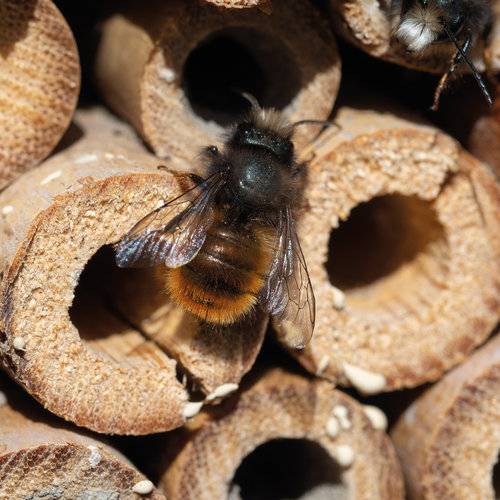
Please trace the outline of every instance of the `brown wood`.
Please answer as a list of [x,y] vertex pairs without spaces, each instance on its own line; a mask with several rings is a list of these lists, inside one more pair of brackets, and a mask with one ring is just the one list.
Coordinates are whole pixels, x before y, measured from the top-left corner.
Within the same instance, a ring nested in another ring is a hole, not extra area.
[[[391,444],[383,430],[375,429],[366,415],[364,407],[352,398],[335,389],[325,381],[313,380],[274,369],[245,386],[241,392],[218,406],[206,409],[183,429],[171,432],[165,438],[165,454],[175,457],[165,468],[159,483],[169,499],[200,499],[245,498],[256,484],[261,485],[260,494],[276,491],[279,476],[286,478],[288,494],[281,497],[320,499],[347,496],[358,499],[398,499],[404,497],[401,473]],[[274,447],[275,459],[270,461],[262,454],[256,470],[251,468],[239,476],[238,471],[244,459],[261,446],[268,446],[268,452],[272,453],[270,445]],[[251,498],[260,498],[258,492]],[[341,412],[342,418],[334,417]]]
[[500,437],[498,433],[498,416],[500,412],[500,339],[498,335],[477,351],[461,365],[450,372],[418,398],[402,415],[391,432],[399,457],[404,468],[410,499],[437,499],[450,498],[461,500],[476,498],[485,500],[498,498],[498,471],[496,466],[500,449]]
[[[238,67],[251,62],[227,54],[224,47],[235,47],[247,52],[247,57],[262,68],[262,76],[254,74],[248,76],[258,80],[256,85],[264,85],[262,105],[279,107],[291,121],[306,119],[326,119],[331,112],[340,81],[340,64],[334,38],[326,22],[302,0],[277,0],[272,2],[273,12],[270,16],[258,9],[221,9],[201,2],[177,0],[167,2],[156,0],[146,11],[140,3],[130,2],[119,12],[104,21],[95,62],[96,79],[102,95],[112,109],[131,123],[159,156],[182,156],[191,162],[201,148],[219,139],[223,131],[220,123],[234,120],[238,116],[220,109],[221,104],[204,104],[188,97],[185,87],[185,64],[188,57],[208,40],[220,41],[204,58],[207,69],[203,70],[198,62],[198,74],[189,81],[196,80],[202,93],[220,93],[218,100],[237,98],[238,91],[250,88],[245,80],[220,89],[203,90],[219,72],[228,71],[227,81],[232,82]],[[304,125],[297,129],[296,139],[299,146],[309,141],[318,131],[318,126]]]
[[[335,118],[342,128],[327,130],[312,147],[303,212],[299,222],[299,235],[316,297],[316,327],[311,343],[302,351],[292,353],[306,368],[337,383],[356,385],[361,392],[376,392],[414,386],[437,379],[449,368],[464,360],[474,348],[487,338],[500,317],[500,188],[489,169],[473,158],[452,139],[435,129],[388,114],[342,108]],[[353,365],[371,373],[354,373],[354,380],[349,374]]]
[[[391,0],[329,0],[330,16],[336,30],[340,34],[347,40],[371,55],[411,68],[436,73],[442,73],[449,68],[450,59],[454,52],[454,47],[450,44],[448,53],[441,48],[439,53],[431,49],[424,54],[407,52],[405,47],[395,41],[393,37],[393,26],[390,15]],[[489,70],[493,73],[500,71],[500,4],[499,0],[493,0],[494,24],[486,41],[479,40],[474,49],[469,51],[469,55],[479,71]]]
[[251,8],[256,7],[260,9],[269,14],[271,13],[271,0],[203,0],[206,2],[214,5],[218,7],[233,8]]
[[64,134],[76,106],[80,85],[80,68],[77,48],[71,31],[64,18],[50,0],[1,0],[0,8],[0,132],[2,139],[0,147],[0,189],[25,171],[35,166],[50,153]]
[[150,270],[118,270],[111,247],[142,217],[180,192],[176,177],[157,170],[158,160],[144,149],[131,129],[102,110],[95,109],[78,114],[72,130],[77,137],[72,145],[11,185],[0,196],[1,296],[0,353],[4,366],[21,385],[52,412],[79,425],[103,432],[125,434],[142,434],[166,430],[182,425],[184,407],[190,397],[189,390],[201,390],[208,394],[224,383],[237,383],[253,363],[263,340],[267,319],[262,315],[254,316],[241,332],[239,325],[216,332],[204,327],[167,303],[167,297]]
[[[108,443],[99,438],[60,421],[45,411],[11,382],[4,374],[0,374],[0,478],[0,497],[12,499],[27,498],[86,498],[93,494],[92,498],[119,498],[135,500],[139,497],[133,490],[134,486],[147,479],[117,450]],[[166,498],[154,487],[146,498],[161,500]]]

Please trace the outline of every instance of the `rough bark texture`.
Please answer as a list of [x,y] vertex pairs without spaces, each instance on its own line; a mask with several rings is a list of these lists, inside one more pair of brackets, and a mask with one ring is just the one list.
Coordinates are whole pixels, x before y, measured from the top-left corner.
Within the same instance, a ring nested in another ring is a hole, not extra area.
[[[166,294],[149,270],[118,270],[111,247],[142,217],[180,191],[175,176],[157,171],[157,158],[145,151],[129,127],[99,110],[78,113],[74,132],[82,134],[71,146],[13,183],[1,195],[0,261],[1,285],[0,353],[3,364],[17,382],[54,413],[79,425],[103,432],[141,434],[171,429],[183,423],[182,411],[189,397],[187,382],[208,394],[225,382],[238,383],[241,377],[252,365],[262,342],[267,321],[263,315],[255,315],[248,323],[214,332],[168,304]],[[15,349],[20,338],[25,349]]]
[[[306,368],[336,382],[354,384],[363,392],[374,392],[418,385],[439,378],[446,370],[465,359],[475,347],[486,339],[500,318],[500,189],[489,169],[474,159],[449,137],[434,129],[387,114],[342,108],[335,119],[342,126],[341,130],[327,130],[312,147],[308,169],[309,181],[305,192],[304,209],[299,222],[299,235],[316,297],[316,327],[311,343],[302,351],[293,353]],[[369,372],[346,377],[352,364]]]
[[[5,375],[0,374],[0,480],[0,497],[7,499],[71,499],[123,499],[136,500],[139,496],[132,490],[136,484],[146,479],[123,455],[110,445],[87,433],[75,429],[55,418],[21,392]],[[147,498],[158,500],[166,498],[154,487]]]
[[476,498],[485,500],[498,498],[498,490],[494,491],[493,485],[498,488],[498,471],[494,471],[500,449],[500,433],[498,425],[500,414],[500,339],[498,334],[461,365],[450,372],[422,395],[406,410],[395,425],[391,433],[406,476],[409,498],[427,500],[449,498],[458,500]]
[[[384,432],[373,427],[360,404],[325,381],[313,381],[274,368],[255,382],[247,384],[245,389],[219,406],[205,410],[183,429],[170,433],[166,440],[166,451],[176,455],[159,482],[169,500],[184,499],[262,498],[273,491],[276,498],[319,498],[398,499],[404,496],[400,470],[391,444]],[[260,446],[276,446],[272,460],[263,456],[253,464],[256,469],[237,472],[243,460]],[[338,422],[338,436],[329,435],[327,431],[328,423],[332,418]],[[285,478],[287,494],[278,489],[279,477]],[[339,465],[345,457],[343,451],[351,454],[352,464]],[[346,417],[336,419],[340,407]]]
[[[238,116],[224,109],[232,99],[240,99],[238,92],[249,89],[248,80],[254,80],[259,90],[256,96],[264,106],[281,108],[290,121],[328,118],[335,100],[340,80],[340,66],[335,41],[327,24],[307,3],[299,0],[279,0],[273,2],[273,13],[269,15],[258,9],[222,9],[199,2],[177,0],[169,2],[158,1],[145,11],[138,2],[133,2],[103,22],[95,66],[97,83],[104,98],[111,108],[130,122],[159,156],[178,155],[191,160],[194,152],[216,140],[223,130],[219,124],[233,121]],[[305,125],[296,130],[298,144],[304,143],[317,133],[317,126]],[[186,76],[186,61],[198,49],[210,47],[191,67],[190,77]],[[187,82],[196,87],[190,95],[186,89]],[[214,88],[214,78],[222,79],[221,87]],[[248,74],[247,66],[255,65],[255,72]],[[197,101],[200,95],[212,101]],[[244,82],[237,79],[245,74]]]
[[5,0],[0,3],[0,132],[2,139],[0,147],[0,189],[24,172],[37,164],[51,152],[66,130],[76,105],[80,86],[80,70],[78,52],[71,30],[58,10],[50,0]]

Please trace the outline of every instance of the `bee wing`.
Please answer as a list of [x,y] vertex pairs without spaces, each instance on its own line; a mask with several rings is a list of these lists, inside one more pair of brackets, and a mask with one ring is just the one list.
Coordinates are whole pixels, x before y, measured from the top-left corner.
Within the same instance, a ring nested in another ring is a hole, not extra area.
[[144,217],[129,231],[117,245],[115,257],[117,265],[121,267],[144,267],[157,265],[162,263],[171,268],[180,267],[194,258],[204,243],[206,236],[206,232],[212,223],[214,218],[212,207],[215,195],[222,185],[224,181],[222,173],[216,173],[198,185],[192,188]]
[[284,327],[285,335],[285,341],[294,348],[303,348],[309,341],[313,333],[315,318],[315,299],[306,264],[295,228],[294,219],[288,206],[280,214],[277,236],[277,245],[272,261],[269,274],[260,296],[261,305],[264,310],[270,313],[277,324]]

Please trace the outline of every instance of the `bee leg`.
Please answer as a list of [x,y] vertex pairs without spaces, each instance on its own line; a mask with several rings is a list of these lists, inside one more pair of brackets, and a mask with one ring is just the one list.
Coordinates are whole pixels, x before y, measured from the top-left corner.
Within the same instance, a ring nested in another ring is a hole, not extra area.
[[[461,51],[457,50],[453,56],[451,60],[449,69],[445,72],[441,78],[437,87],[434,94],[434,101],[431,107],[431,111],[437,111],[441,94],[445,87],[447,81],[449,77],[456,69],[458,65],[462,59],[462,55]],[[469,46],[471,38],[468,34],[461,50],[465,53]]]
[[184,185],[183,179],[187,178],[196,184],[203,183],[204,179],[195,173],[182,171],[181,172],[173,170],[169,167],[164,165],[158,165],[156,169],[161,170],[177,178],[180,184]]

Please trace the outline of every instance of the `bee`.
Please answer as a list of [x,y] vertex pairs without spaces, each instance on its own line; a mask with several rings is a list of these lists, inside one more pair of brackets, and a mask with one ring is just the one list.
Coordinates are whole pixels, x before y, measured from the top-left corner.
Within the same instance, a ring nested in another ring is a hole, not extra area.
[[445,48],[451,40],[456,50],[451,59],[449,68],[442,77],[436,89],[432,109],[437,110],[440,97],[448,79],[456,70],[460,62],[464,60],[470,69],[489,105],[493,104],[492,100],[480,75],[467,53],[481,39],[486,37],[491,27],[493,17],[491,5],[489,0],[393,0],[391,6],[392,13],[397,22],[395,37],[398,42],[406,46],[408,52],[422,53],[429,50],[438,51]]
[[283,327],[285,342],[295,348],[303,348],[312,337],[315,320],[315,299],[307,268],[295,227],[295,213],[299,204],[305,178],[305,165],[297,161],[292,140],[295,125],[316,121],[306,120],[290,125],[277,110],[261,108],[254,98],[248,115],[233,125],[221,150],[211,144],[201,152],[207,174],[203,178],[193,173],[176,174],[186,187],[183,193],[147,215],[134,226],[116,245],[116,262],[119,267],[141,267],[163,265],[162,273],[168,295],[176,303],[203,321],[214,326],[232,324],[244,318],[258,305]]

